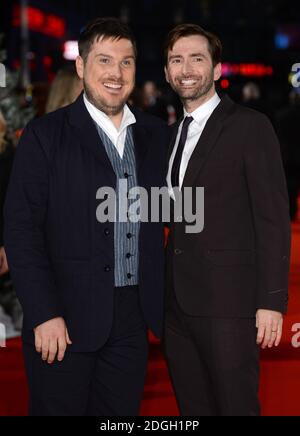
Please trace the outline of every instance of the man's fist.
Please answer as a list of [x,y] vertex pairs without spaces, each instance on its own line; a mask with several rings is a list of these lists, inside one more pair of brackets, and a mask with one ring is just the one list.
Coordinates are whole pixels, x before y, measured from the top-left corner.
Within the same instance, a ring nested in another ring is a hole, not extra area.
[[275,345],[277,348],[280,343],[282,335],[283,323],[283,316],[281,313],[273,311],[261,309],[257,311],[256,318],[256,326],[258,330],[257,337],[257,344],[262,346],[263,350],[267,347],[271,348]]
[[48,321],[40,325],[34,329],[35,337],[35,343],[36,351],[42,354],[42,359],[52,365],[57,355],[57,361],[62,361],[64,357],[67,346],[72,344],[66,326],[65,322],[63,318],[59,317]]

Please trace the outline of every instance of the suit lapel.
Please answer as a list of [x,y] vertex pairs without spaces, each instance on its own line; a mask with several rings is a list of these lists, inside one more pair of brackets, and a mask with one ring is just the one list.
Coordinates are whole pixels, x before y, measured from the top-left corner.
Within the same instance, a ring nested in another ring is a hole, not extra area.
[[132,126],[135,150],[136,164],[138,170],[140,169],[143,164],[147,154],[149,147],[149,131],[147,134],[147,131],[144,126],[138,124],[138,122]]
[[[78,98],[75,103],[70,106],[69,113],[69,119],[70,123],[78,132],[81,143],[91,151],[98,161],[99,161],[103,164],[110,175],[113,182],[115,182],[115,174],[109,158],[107,155],[105,148],[97,131],[97,129],[92,119],[85,106],[83,99],[83,92]],[[138,112],[131,108],[136,118],[137,123],[132,126],[135,149],[136,163],[138,174],[141,174],[141,169],[146,157],[150,146],[151,136],[151,130],[142,120]]]
[[183,185],[189,187],[193,186],[195,180],[204,167],[212,151],[216,145],[219,137],[222,131],[225,120],[234,109],[235,106],[231,99],[225,95],[207,122],[194,151],[188,165],[183,183]]
[[75,102],[75,103],[70,106],[69,119],[71,125],[77,130],[80,141],[84,146],[84,147],[88,148],[95,157],[106,169],[113,183],[115,183],[115,174],[109,158],[107,154],[104,146],[99,135],[96,127],[93,120],[87,110],[84,103],[83,98],[83,94],[81,94]]
[[134,142],[137,172],[139,183],[143,182],[142,181],[143,173],[142,169],[146,159],[148,152],[151,147],[151,139],[152,135],[151,128],[147,126],[141,118],[139,112],[130,107],[136,118],[136,123],[132,125],[133,136]]

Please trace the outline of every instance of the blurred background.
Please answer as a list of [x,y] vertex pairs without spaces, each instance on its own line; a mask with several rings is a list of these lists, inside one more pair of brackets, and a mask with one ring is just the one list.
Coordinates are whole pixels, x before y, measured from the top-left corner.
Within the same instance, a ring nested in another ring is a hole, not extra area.
[[[265,113],[271,120],[280,140],[290,199],[290,213],[293,224],[293,251],[291,275],[291,316],[287,323],[282,356],[274,360],[266,353],[263,357],[262,375],[266,386],[261,393],[264,414],[300,414],[300,406],[293,400],[300,389],[300,366],[296,348],[291,346],[291,331],[296,322],[300,322],[300,230],[298,212],[298,204],[300,181],[300,142],[299,138],[300,112],[300,1],[295,0],[111,0],[106,2],[94,0],[1,0],[0,7],[0,323],[5,324],[8,341],[6,348],[0,348],[0,391],[5,393],[0,402],[0,415],[25,414],[27,397],[19,338],[22,321],[22,312],[10,281],[3,243],[3,218],[2,211],[14,154],[22,130],[29,120],[73,102],[83,88],[74,71],[74,60],[77,55],[77,39],[82,28],[89,20],[99,16],[114,16],[129,24],[137,38],[138,50],[137,86],[131,98],[131,104],[165,119],[170,125],[181,116],[181,104],[166,83],[163,72],[162,45],[167,32],[178,23],[193,22],[218,35],[224,45],[223,73],[218,85],[218,90],[229,94],[235,101]],[[153,339],[142,413],[147,414],[177,414],[177,409],[158,342]],[[299,369],[289,365],[293,362],[298,364]],[[271,373],[278,382],[270,381]],[[294,375],[286,380],[287,372]],[[19,394],[16,402],[16,390]]]
[[[266,106],[270,106],[274,110],[287,103],[291,82],[290,74],[292,65],[300,61],[300,3],[296,0],[225,0],[113,0],[106,2],[91,0],[1,0],[0,30],[4,35],[3,47],[7,50],[6,64],[13,72],[22,68],[22,78],[23,84],[29,83],[34,85],[35,102],[42,110],[41,94],[43,89],[46,95],[47,87],[55,76],[58,70],[72,63],[72,59],[76,54],[76,42],[81,28],[91,19],[97,16],[115,16],[120,18],[131,26],[137,38],[139,51],[137,83],[140,88],[148,80],[154,81],[161,91],[166,91],[162,65],[162,44],[167,31],[175,25],[184,22],[194,22],[218,34],[224,45],[224,62],[222,87],[230,92],[235,98],[242,99],[244,85],[250,81],[256,83]],[[27,20],[22,13],[22,8],[27,8]],[[258,94],[252,90],[252,94],[255,98]]]

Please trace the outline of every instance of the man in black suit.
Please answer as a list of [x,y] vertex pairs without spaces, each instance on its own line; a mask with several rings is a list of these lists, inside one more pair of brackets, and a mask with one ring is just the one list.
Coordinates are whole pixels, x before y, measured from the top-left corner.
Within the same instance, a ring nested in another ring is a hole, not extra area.
[[288,198],[278,142],[270,123],[264,115],[236,104],[228,96],[219,97],[215,90],[215,81],[221,77],[221,41],[196,25],[179,25],[168,34],[165,48],[166,62],[165,71],[167,80],[180,97],[184,107],[184,118],[175,125],[169,156],[168,187],[174,202],[178,201],[174,187],[179,187],[184,201],[190,208],[194,205],[195,193],[191,199],[186,198],[185,187],[204,187],[204,230],[200,233],[187,233],[185,218],[174,214],[167,248],[167,280],[166,313],[164,340],[169,369],[181,414],[188,415],[228,416],[233,415],[258,415],[259,343],[264,348],[278,346],[282,335],[283,314],[287,309],[290,235]]
[[[136,222],[129,217],[124,222],[103,220],[99,209],[107,199],[99,195],[100,190],[117,191],[121,182],[128,181],[128,187],[140,186],[150,192],[151,187],[164,185],[164,157],[168,131],[163,122],[151,116],[129,109],[126,102],[134,87],[136,64],[136,45],[130,30],[116,19],[99,18],[88,24],[79,37],[79,56],[76,61],[77,72],[84,82],[84,93],[73,104],[33,121],[26,127],[18,147],[7,197],[5,216],[5,245],[14,283],[24,311],[23,343],[26,366],[30,389],[30,415],[137,415],[142,395],[147,361],[147,327],[160,337],[162,327],[163,277],[163,227],[161,223]],[[125,200],[120,193],[116,195],[117,206]]]

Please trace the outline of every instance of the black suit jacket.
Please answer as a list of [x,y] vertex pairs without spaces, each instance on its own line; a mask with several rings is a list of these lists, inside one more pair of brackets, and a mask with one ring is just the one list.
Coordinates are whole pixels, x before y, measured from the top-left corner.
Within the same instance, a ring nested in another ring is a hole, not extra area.
[[13,161],[14,152],[12,146],[9,146],[0,156],[0,247],[2,247],[4,243],[3,241],[4,221],[4,205],[7,188]]
[[[26,128],[18,146],[5,207],[5,246],[16,291],[24,310],[24,339],[32,338],[32,328],[57,316],[64,316],[73,343],[72,348],[76,351],[91,351],[100,348],[107,340],[112,325],[114,286],[114,223],[97,223],[96,212],[99,201],[95,199],[97,190],[104,186],[116,188],[116,177],[93,121],[86,109],[81,95],[75,103],[31,122]],[[163,227],[161,223],[142,223],[140,228],[139,253],[139,287],[141,304],[146,323],[158,337],[161,333],[163,306]],[[149,190],[152,186],[160,187],[165,183],[164,176],[168,129],[163,122],[149,115],[134,111],[137,121],[133,128],[136,151],[137,172],[139,185]]]
[[[258,309],[269,309],[282,312],[286,312],[288,297],[288,280],[290,249],[290,231],[288,199],[278,140],[268,119],[262,114],[240,106],[224,96],[208,121],[189,163],[182,187],[204,187],[205,204],[204,211],[205,222],[203,232],[196,234],[187,234],[185,230],[186,222],[172,224],[167,249],[167,265],[169,285],[172,280],[177,300],[185,313],[195,316],[230,317],[253,317]],[[174,128],[173,140],[169,152],[170,158],[179,125]]]

